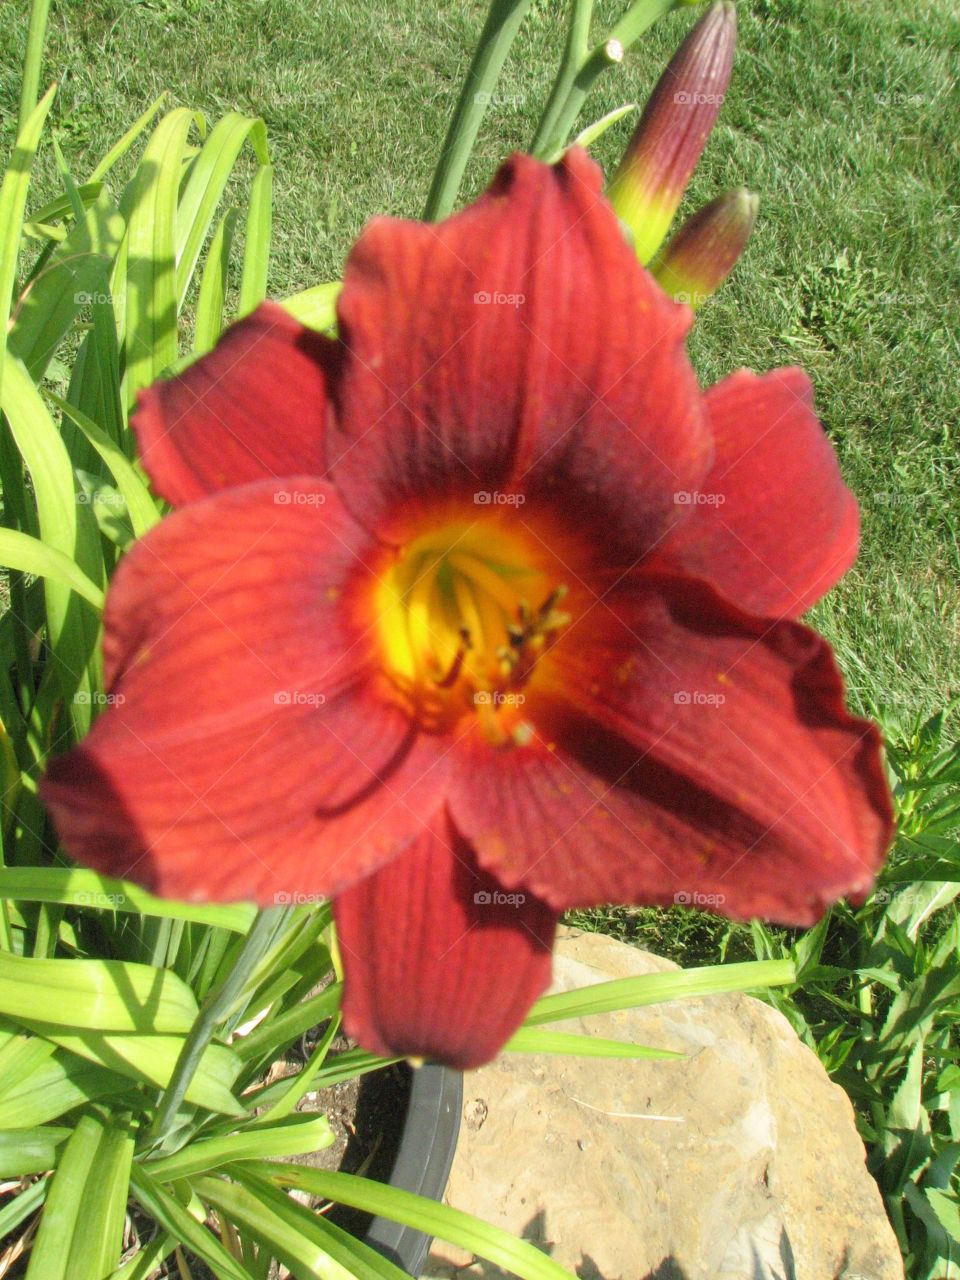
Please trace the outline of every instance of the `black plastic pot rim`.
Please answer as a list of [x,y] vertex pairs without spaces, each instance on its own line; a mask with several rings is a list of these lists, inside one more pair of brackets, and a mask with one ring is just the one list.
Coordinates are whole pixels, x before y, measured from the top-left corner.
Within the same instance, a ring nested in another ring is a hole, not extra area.
[[[414,1070],[409,1103],[399,1148],[388,1185],[441,1201],[450,1174],[459,1134],[463,1092],[463,1073],[433,1064],[428,1064]],[[364,1237],[364,1242],[413,1277],[420,1277],[433,1238],[412,1228],[378,1216],[373,1219]]]

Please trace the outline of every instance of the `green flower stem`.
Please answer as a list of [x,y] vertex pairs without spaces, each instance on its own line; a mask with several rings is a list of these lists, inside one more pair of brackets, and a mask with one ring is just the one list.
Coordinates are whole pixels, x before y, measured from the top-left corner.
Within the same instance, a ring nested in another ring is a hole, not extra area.
[[570,23],[562,61],[546,107],[530,149],[533,156],[543,159],[549,158],[548,146],[557,131],[559,117],[579,71],[586,59],[589,46],[589,32],[593,9],[593,0],[571,0]]
[[[624,54],[655,21],[680,4],[685,4],[689,0],[635,0],[625,15],[615,26],[608,37],[591,51],[582,54],[579,65],[572,76],[566,71],[566,53],[559,77],[566,79],[568,87],[561,101],[556,86],[534,144],[534,155],[549,160],[566,146],[568,137],[588,95],[596,81],[605,70],[621,62]],[[575,12],[571,29],[576,22],[577,16]],[[555,93],[559,101],[554,102]]]
[[50,0],[33,0],[31,7],[27,40],[27,46],[22,76],[17,135],[21,133],[28,117],[37,105],[39,91],[40,75]]
[[532,0],[493,0],[444,143],[428,196],[424,217],[428,221],[435,221],[448,215],[454,207],[463,177],[483,116],[499,77],[504,62]]
[[202,1056],[209,1044],[216,1028],[229,1013],[235,1001],[265,953],[273,943],[288,908],[279,906],[261,910],[256,917],[233,966],[219,987],[206,998],[186,1039],[169,1082],[161,1098],[151,1135],[156,1142],[161,1142],[174,1127],[176,1115]]

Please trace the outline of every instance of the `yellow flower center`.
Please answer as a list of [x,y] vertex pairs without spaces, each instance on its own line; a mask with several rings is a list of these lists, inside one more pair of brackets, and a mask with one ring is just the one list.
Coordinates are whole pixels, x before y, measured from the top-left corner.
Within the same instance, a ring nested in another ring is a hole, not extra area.
[[537,662],[571,618],[559,607],[567,591],[536,563],[539,558],[520,537],[493,523],[463,520],[446,523],[413,540],[399,554],[377,588],[376,609],[386,672],[425,727],[441,729],[469,710],[475,711],[490,742],[521,741],[530,731],[523,720],[524,689]]

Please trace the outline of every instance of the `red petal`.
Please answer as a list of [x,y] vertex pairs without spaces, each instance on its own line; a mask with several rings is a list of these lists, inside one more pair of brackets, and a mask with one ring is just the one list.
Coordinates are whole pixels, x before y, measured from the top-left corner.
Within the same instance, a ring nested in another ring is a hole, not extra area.
[[471,207],[437,225],[378,218],[366,229],[350,256],[338,308],[341,336],[348,349],[337,423],[330,431],[328,457],[349,508],[381,534],[401,540],[412,532],[404,516],[408,504],[420,510],[424,501],[499,491],[574,501],[584,517],[592,513],[633,559],[679,515],[671,500],[677,488],[694,487],[709,466],[710,446],[698,387],[683,347],[690,312],[669,301],[638,264],[601,192],[601,171],[576,147],[553,169],[520,154],[503,166],[488,192]]
[[440,809],[406,853],[335,899],[334,912],[345,971],[344,1016],[346,1030],[366,1049],[387,1056],[409,1056],[435,1060],[463,1070],[477,1067],[490,1060],[520,1025],[532,1003],[548,985],[556,913],[528,892],[507,891],[477,864],[474,854]]
[[157,492],[177,506],[223,489],[266,478],[306,474],[325,475],[323,436],[329,408],[327,385],[337,372],[338,345],[297,323],[279,306],[265,302],[253,313],[228,329],[214,349],[172,380],[158,382],[141,393],[132,423],[137,436],[141,459]]
[[891,810],[876,727],[846,713],[842,684],[827,643],[799,623],[763,620],[737,611],[701,581],[639,576],[615,603],[598,605],[589,631],[574,624],[552,653],[549,687],[529,697],[524,710],[536,734],[531,745],[493,751],[475,739],[450,787],[451,816],[478,851],[479,860],[507,884],[523,881],[557,908],[611,901],[645,903],[693,902],[741,919],[755,915],[798,924],[812,923],[828,903],[845,894],[863,897],[891,839]]
[[844,484],[833,448],[813,410],[812,385],[799,368],[783,368],[760,377],[743,369],[711,388],[706,397],[717,449],[713,468],[698,492],[686,491],[689,519],[673,528],[657,550],[651,567],[703,576],[744,610],[771,616],[797,617],[824,595],[848,569],[857,555],[859,528],[857,502]]
[[348,516],[330,485],[304,478],[288,482],[294,501],[277,505],[275,484],[262,482],[191,504],[161,523],[123,558],[108,596],[105,651],[110,704],[80,747],[50,763],[42,791],[66,847],[79,860],[109,874],[132,877],[171,897],[272,902],[277,894],[320,894],[341,889],[394,855],[420,828],[419,813],[441,800],[445,771],[441,739],[414,735],[405,714],[378,696],[369,624],[356,596],[373,552],[368,536]]

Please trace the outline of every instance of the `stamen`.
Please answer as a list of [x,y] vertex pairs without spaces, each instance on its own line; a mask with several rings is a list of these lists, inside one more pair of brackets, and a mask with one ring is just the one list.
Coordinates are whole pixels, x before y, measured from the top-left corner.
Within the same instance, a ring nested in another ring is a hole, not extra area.
[[525,561],[525,547],[518,536],[515,546],[505,532],[495,526],[476,530],[466,521],[436,529],[401,553],[383,589],[384,652],[398,690],[412,701],[412,711],[433,729],[440,730],[472,705],[484,735],[494,746],[519,740],[516,707],[524,700],[506,695],[526,685],[538,661],[570,618],[556,607],[566,594],[565,586],[550,587],[543,570]]

